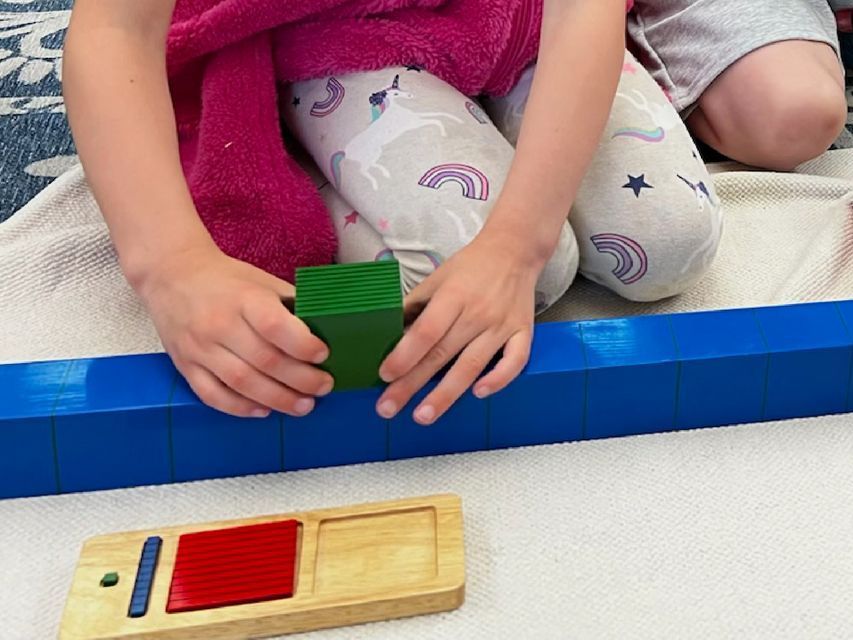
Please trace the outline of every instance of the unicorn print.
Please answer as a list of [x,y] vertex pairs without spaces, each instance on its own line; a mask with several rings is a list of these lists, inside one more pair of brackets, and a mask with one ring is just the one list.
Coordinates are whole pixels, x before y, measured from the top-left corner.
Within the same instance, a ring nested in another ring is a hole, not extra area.
[[681,174],[676,174],[678,178],[688,186],[695,194],[697,201],[699,210],[704,211],[706,203],[712,206],[714,204],[712,196],[706,184],[702,181],[695,183],[680,175]]
[[[716,254],[719,243],[723,230],[722,216],[720,211],[716,211],[711,214],[709,234],[706,241],[699,246],[689,257],[685,262],[685,266],[681,269],[680,273],[684,274],[691,270],[695,272],[704,272]],[[693,265],[698,262],[698,266]]]
[[663,105],[649,102],[646,96],[636,89],[631,92],[637,97],[636,101],[632,96],[617,92],[617,97],[628,101],[638,110],[648,115],[653,125],[653,129],[643,129],[631,127],[618,129],[611,137],[630,137],[647,142],[658,143],[664,140],[668,131],[673,129],[681,122],[679,114],[668,104]]
[[330,171],[336,186],[340,185],[342,160],[347,159],[358,165],[359,173],[370,182],[374,190],[378,190],[379,185],[373,172],[377,171],[386,178],[391,177],[387,168],[380,163],[384,148],[407,132],[429,126],[436,127],[444,138],[447,134],[444,123],[441,118],[460,123],[461,119],[448,113],[416,112],[404,106],[401,102],[415,98],[412,93],[401,90],[399,84],[399,75],[395,75],[391,86],[370,95],[372,122],[366,129],[351,139],[344,149],[333,154],[330,160]]
[[[704,271],[715,255],[723,229],[722,216],[720,209],[715,207],[714,199],[706,184],[702,181],[695,183],[680,175],[676,174],[679,179],[692,189],[696,197],[700,212],[705,212],[706,203],[711,209],[709,223],[709,234],[707,240],[693,252],[681,270],[682,275],[691,270]],[[693,266],[698,261],[698,267]]]

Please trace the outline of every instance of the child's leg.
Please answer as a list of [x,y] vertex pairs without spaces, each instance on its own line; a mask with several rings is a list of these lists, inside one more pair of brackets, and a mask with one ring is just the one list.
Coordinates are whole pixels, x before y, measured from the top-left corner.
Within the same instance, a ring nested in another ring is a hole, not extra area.
[[360,215],[339,193],[311,158],[300,154],[295,159],[310,177],[318,191],[331,218],[337,237],[347,241],[339,242],[335,259],[337,263],[370,262],[391,255],[380,234],[362,220]]
[[695,134],[718,151],[741,162],[777,170],[789,169],[824,152],[841,130],[845,116],[842,73],[838,58],[837,26],[827,0],[820,0],[637,0],[628,20],[629,38],[643,64],[669,93],[677,110],[686,118]]
[[[511,145],[503,138],[482,110],[473,102],[439,79],[416,68],[399,68],[298,83],[287,89],[285,120],[332,184],[322,190],[339,230],[340,259],[350,261],[376,260],[391,255],[401,262],[405,291],[411,290],[447,258],[471,241],[479,232],[500,191],[514,154]],[[558,299],[573,280],[577,266],[577,245],[568,223],[562,232],[558,249],[542,274],[537,287],[537,308],[542,309]]]
[[826,44],[806,41],[789,41],[769,45],[748,55],[731,66],[705,91],[688,120],[689,126],[700,139],[727,156],[748,164],[779,170],[789,170],[827,150],[844,126],[847,113],[843,75],[836,52]]
[[[651,77],[627,52],[615,102],[598,151],[589,169],[569,218],[579,243],[581,274],[629,299],[640,301],[658,300],[684,291],[705,273],[716,253],[722,229],[721,212],[710,177],[680,117]],[[509,139],[515,139],[529,88],[529,75],[525,75],[517,88],[506,97],[490,102],[488,106]]]

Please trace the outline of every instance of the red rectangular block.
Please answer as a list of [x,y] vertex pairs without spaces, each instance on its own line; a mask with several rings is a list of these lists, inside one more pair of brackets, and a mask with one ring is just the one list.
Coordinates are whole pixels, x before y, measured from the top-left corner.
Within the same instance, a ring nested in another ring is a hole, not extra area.
[[205,609],[292,597],[294,589],[297,542],[299,523],[295,519],[275,522],[185,534],[179,538],[166,612],[173,613]]

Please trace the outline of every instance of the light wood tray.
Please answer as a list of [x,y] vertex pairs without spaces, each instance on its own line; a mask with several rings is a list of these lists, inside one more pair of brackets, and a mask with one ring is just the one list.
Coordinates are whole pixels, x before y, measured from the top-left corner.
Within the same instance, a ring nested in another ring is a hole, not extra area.
[[[461,499],[451,494],[363,505],[166,528],[156,530],[111,534],[90,539],[84,544],[61,625],[60,638],[70,640],[121,638],[196,639],[256,638],[450,610],[462,606],[465,580]],[[180,613],[165,612],[178,538],[180,534],[295,518],[301,523],[295,590],[292,598]],[[163,541],[146,616],[132,619],[127,614],[141,549],[147,537],[157,535]],[[119,584],[105,589],[99,583],[105,572],[119,572]]]

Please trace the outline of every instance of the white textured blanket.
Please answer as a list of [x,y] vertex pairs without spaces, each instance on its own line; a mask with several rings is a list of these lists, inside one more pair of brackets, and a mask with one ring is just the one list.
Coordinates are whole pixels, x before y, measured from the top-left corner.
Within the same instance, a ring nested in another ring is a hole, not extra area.
[[[343,638],[728,638],[849,638],[853,633],[849,593],[853,592],[853,417],[842,416],[737,427],[150,488],[0,502],[0,639],[24,640],[54,636],[81,541],[87,536],[110,531],[244,516],[445,491],[461,493],[465,504],[469,580],[467,602],[459,612],[319,633],[316,637]],[[709,277],[692,294],[657,305],[626,304],[587,282],[578,284],[547,319],[754,305],[853,296],[853,151],[834,152],[801,169],[803,176],[740,172],[720,174],[715,178],[727,210],[726,235],[718,262]],[[159,343],[143,311],[118,272],[106,232],[78,171],[67,174],[0,229],[0,362],[157,350]]]
[[[641,305],[631,304],[588,282],[580,281],[543,319],[599,317],[691,309],[755,306],[796,301],[853,297],[853,216],[849,207],[853,200],[853,149],[829,153],[804,167],[798,176],[730,170],[716,175],[716,185],[726,209],[724,240],[712,272],[688,294],[659,304]],[[151,323],[117,267],[107,231],[79,168],[63,175],[0,228],[0,362],[153,351],[162,348]]]

